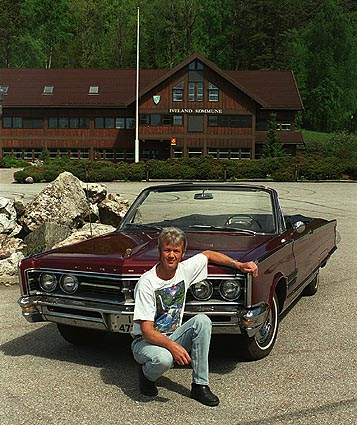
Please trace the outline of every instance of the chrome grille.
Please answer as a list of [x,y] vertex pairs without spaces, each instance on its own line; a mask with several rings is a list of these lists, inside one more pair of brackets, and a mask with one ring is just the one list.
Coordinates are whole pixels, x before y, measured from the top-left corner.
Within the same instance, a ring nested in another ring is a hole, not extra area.
[[[139,276],[130,276],[130,280],[127,276],[119,275],[101,274],[90,272],[79,272],[71,270],[37,269],[31,269],[26,271],[26,280],[31,295],[44,294],[49,295],[71,297],[71,298],[91,300],[99,300],[109,302],[121,302],[133,298],[133,291]],[[62,276],[66,274],[70,274],[76,277],[79,282],[79,288],[75,293],[70,295],[62,291],[59,284],[53,292],[45,292],[40,286],[39,281],[41,273],[49,273],[54,274],[59,282]]]

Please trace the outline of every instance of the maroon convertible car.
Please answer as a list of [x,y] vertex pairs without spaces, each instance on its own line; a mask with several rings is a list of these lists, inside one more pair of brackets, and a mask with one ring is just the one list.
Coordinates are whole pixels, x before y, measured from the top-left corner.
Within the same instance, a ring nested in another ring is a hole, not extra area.
[[264,186],[210,183],[183,183],[179,184],[152,186],[142,191],[132,205],[116,231],[87,241],[41,253],[25,259],[20,263],[21,297],[19,301],[24,317],[30,322],[48,321],[56,323],[61,334],[67,341],[76,344],[104,336],[109,332],[130,333],[134,307],[133,290],[141,274],[153,266],[158,259],[157,238],[162,227],[176,226],[184,230],[189,238],[186,258],[206,249],[220,251],[240,261],[255,261],[259,266],[259,277],[221,266],[210,265],[208,278],[193,285],[187,295],[184,320],[198,313],[205,313],[212,319],[214,333],[229,334],[238,341],[233,345],[249,360],[261,359],[270,353],[276,340],[280,315],[300,294],[313,295],[317,291],[319,272],[336,248],[336,221],[293,215],[284,215],[275,190]]

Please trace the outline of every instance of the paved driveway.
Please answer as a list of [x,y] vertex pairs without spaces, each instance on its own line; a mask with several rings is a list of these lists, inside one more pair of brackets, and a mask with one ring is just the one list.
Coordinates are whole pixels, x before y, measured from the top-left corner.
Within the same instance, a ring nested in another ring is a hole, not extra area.
[[[211,387],[222,399],[218,408],[205,407],[189,398],[190,368],[175,368],[159,380],[159,398],[155,401],[141,397],[137,389],[136,367],[129,351],[129,339],[113,337],[107,345],[88,349],[73,347],[62,340],[53,324],[30,324],[23,320],[16,302],[19,295],[17,287],[0,287],[0,425],[33,424],[69,425],[96,424],[215,424],[285,424],[329,424],[355,424],[357,383],[356,362],[356,294],[357,186],[353,183],[273,183],[274,187],[278,190],[284,210],[331,219],[337,217],[340,242],[336,252],[321,275],[319,292],[313,297],[301,298],[282,320],[277,343],[269,357],[257,362],[242,363],[235,356],[236,338],[217,336],[213,338],[210,360],[211,368]],[[145,183],[109,183],[109,190],[131,199]],[[29,187],[35,193],[36,186],[12,185],[0,186],[0,196],[9,196],[14,186],[17,193],[24,193]]]

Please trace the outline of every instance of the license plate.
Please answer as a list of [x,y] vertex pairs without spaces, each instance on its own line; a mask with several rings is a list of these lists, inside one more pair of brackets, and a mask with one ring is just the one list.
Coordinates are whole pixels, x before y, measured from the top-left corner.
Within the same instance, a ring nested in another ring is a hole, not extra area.
[[112,329],[114,332],[125,333],[130,333],[132,329],[132,325],[133,319],[132,321],[133,316],[131,315],[112,315],[111,320],[112,318]]

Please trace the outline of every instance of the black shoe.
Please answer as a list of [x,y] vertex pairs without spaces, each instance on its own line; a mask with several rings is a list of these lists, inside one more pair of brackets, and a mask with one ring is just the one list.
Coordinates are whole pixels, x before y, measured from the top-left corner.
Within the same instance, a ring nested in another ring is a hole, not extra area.
[[211,392],[211,391],[208,385],[201,385],[193,383],[192,382],[191,397],[192,398],[200,402],[205,405],[210,406],[217,406],[219,403],[219,398]]
[[143,372],[142,367],[143,366],[139,365],[139,374],[138,372],[139,378],[139,387],[140,391],[143,395],[150,396],[157,396],[158,394],[158,390],[156,386],[155,382],[148,380],[145,376]]

